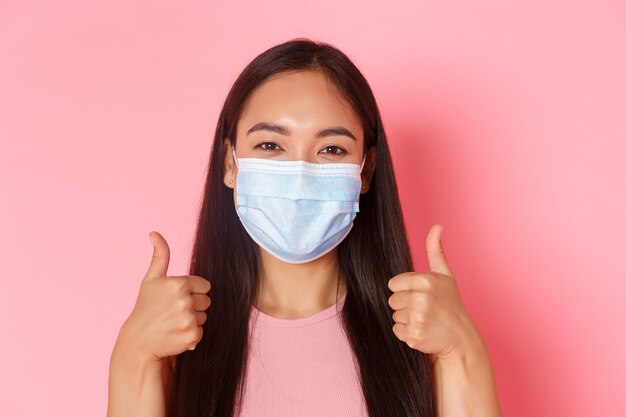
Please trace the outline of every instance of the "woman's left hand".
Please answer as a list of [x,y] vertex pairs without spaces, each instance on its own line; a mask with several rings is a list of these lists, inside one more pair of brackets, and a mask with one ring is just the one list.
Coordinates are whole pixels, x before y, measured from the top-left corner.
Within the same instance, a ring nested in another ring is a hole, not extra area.
[[435,359],[444,357],[453,352],[462,352],[476,342],[482,343],[476,328],[460,297],[454,277],[446,261],[441,243],[442,225],[434,225],[429,231],[426,241],[426,246],[430,272],[409,272],[398,274],[388,281],[388,288],[395,293],[389,297],[388,303],[394,311],[393,316],[394,322],[393,333],[412,348],[435,355]]

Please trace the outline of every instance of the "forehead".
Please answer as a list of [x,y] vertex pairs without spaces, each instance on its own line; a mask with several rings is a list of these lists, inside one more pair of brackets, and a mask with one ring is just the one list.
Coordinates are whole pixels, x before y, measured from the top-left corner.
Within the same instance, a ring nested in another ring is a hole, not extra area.
[[244,104],[238,124],[238,133],[261,121],[270,122],[279,122],[289,124],[295,129],[314,129],[331,125],[342,125],[353,131],[361,139],[363,135],[360,119],[348,101],[344,98],[331,81],[318,71],[296,71],[279,73],[267,79],[255,89]]

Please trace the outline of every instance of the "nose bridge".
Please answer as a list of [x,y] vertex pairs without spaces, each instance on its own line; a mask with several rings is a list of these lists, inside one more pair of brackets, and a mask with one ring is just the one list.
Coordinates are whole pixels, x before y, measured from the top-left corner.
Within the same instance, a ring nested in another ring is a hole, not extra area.
[[316,163],[315,143],[304,140],[300,140],[296,141],[293,141],[287,153],[287,159],[292,160],[300,160],[312,163]]

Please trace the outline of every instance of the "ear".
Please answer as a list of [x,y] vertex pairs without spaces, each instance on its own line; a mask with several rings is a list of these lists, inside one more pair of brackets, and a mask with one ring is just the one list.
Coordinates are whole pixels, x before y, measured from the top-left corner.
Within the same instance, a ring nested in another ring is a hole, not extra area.
[[236,166],[234,162],[230,138],[225,138],[223,142],[223,149],[224,171],[224,176],[223,181],[226,186],[230,188],[234,189],[236,174]]
[[366,193],[369,189],[371,182],[376,163],[376,147],[371,147],[367,153],[366,160],[361,173],[362,185],[360,192],[362,194]]

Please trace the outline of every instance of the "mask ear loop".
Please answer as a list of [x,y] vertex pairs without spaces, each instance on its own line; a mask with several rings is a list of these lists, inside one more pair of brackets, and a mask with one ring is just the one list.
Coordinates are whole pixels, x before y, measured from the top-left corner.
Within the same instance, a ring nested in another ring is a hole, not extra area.
[[239,168],[239,166],[237,158],[235,153],[235,149],[234,146],[231,145],[232,152],[234,160],[238,168]]
[[367,157],[367,153],[366,153],[364,158],[360,167],[360,169],[359,173],[361,173],[365,163]]

